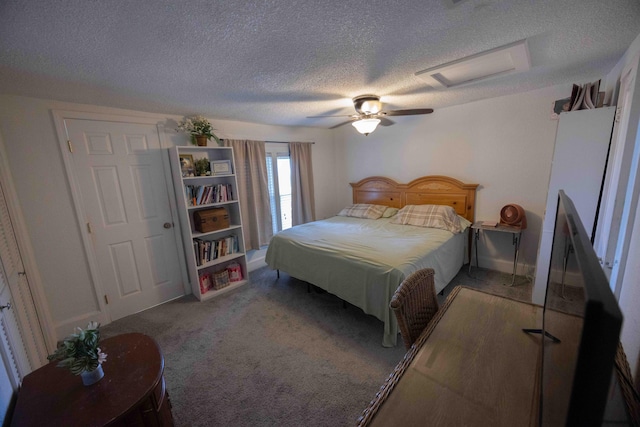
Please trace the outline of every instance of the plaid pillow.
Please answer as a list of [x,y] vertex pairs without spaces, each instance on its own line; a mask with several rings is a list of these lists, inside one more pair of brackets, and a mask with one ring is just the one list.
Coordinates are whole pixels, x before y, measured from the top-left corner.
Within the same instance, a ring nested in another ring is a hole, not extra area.
[[386,209],[386,206],[381,205],[369,204],[354,204],[344,208],[338,215],[343,216],[353,217],[369,219],[378,219],[382,216]]
[[397,224],[436,228],[447,230],[453,233],[459,233],[463,231],[460,219],[453,208],[449,206],[437,205],[407,205],[399,211],[395,218],[391,223]]
[[398,208],[391,207],[387,207],[382,216],[384,218],[389,218],[395,215],[396,215],[399,210]]

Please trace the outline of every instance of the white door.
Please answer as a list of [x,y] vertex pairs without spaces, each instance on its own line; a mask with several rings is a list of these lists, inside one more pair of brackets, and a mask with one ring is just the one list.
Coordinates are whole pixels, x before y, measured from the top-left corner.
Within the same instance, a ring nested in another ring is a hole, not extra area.
[[174,232],[165,169],[156,125],[65,118],[64,123],[70,141],[73,173],[79,190],[80,203],[96,262],[98,289],[104,291],[104,299],[111,321],[165,302],[184,294],[178,259],[179,255]]

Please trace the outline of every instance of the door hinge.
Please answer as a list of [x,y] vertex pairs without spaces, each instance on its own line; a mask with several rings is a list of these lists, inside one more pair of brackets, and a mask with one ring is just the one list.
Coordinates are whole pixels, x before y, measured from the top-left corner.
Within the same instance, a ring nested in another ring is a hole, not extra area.
[[92,230],[91,223],[89,222],[87,222],[87,230],[89,234],[92,234]]
[[108,306],[109,302],[108,297],[105,293],[104,298],[105,302]]
[[614,121],[615,123],[619,123],[620,122],[620,118],[622,114],[622,107],[618,107],[616,110]]
[[67,141],[69,152],[73,153],[73,146],[71,140],[67,140]]

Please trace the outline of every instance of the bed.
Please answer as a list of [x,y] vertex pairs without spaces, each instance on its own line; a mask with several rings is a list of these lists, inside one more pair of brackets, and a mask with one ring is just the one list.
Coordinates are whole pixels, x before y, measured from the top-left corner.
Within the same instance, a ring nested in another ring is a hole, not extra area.
[[[390,347],[397,345],[398,328],[395,317],[389,307],[389,302],[402,280],[415,270],[428,267],[434,268],[437,292],[441,291],[459,271],[465,261],[465,250],[468,246],[468,231],[457,233],[440,229],[393,223],[396,216],[367,219],[338,215],[333,217],[293,227],[275,235],[269,245],[265,260],[270,268],[284,271],[296,278],[308,282],[333,294],[381,320],[384,324],[383,346]],[[437,205],[450,206],[461,219],[460,223],[466,226],[474,220],[476,184],[466,184],[447,176],[424,176],[404,185],[384,177],[371,177],[352,184],[354,204],[381,205],[398,209],[420,205]]]

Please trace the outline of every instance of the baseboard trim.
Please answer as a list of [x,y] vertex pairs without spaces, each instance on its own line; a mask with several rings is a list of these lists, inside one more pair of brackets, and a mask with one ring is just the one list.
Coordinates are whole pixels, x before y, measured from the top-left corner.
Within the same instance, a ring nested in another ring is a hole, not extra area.
[[260,250],[249,251],[247,254],[247,268],[249,272],[251,272],[267,265],[265,261],[266,252],[265,248]]
[[[496,259],[494,258],[479,257],[480,268],[493,270],[511,274],[513,273],[513,260]],[[530,275],[534,271],[534,267],[529,265],[525,263],[519,262],[517,266],[516,274],[526,276]],[[476,268],[476,262],[475,257],[473,257],[472,268]]]

